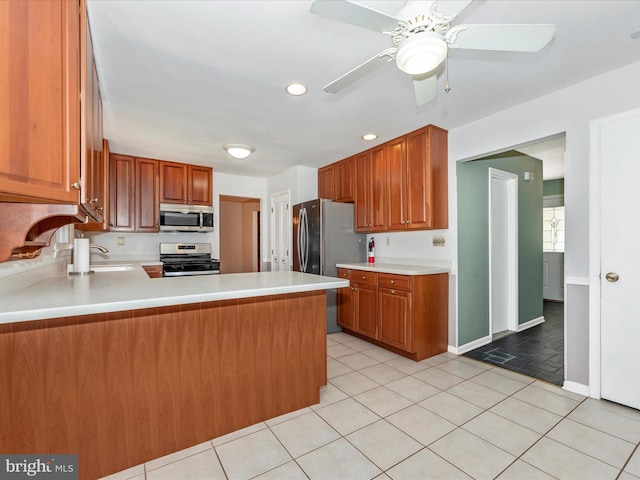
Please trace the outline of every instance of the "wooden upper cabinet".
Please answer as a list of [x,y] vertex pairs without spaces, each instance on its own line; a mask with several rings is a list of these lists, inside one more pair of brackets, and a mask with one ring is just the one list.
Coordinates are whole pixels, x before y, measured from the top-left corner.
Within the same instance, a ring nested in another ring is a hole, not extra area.
[[79,71],[80,21],[78,13],[78,2],[63,0],[51,0],[44,2],[0,1],[0,98],[0,194],[0,201],[78,204],[80,183],[79,160],[80,156],[79,83]]
[[159,232],[159,166],[161,162],[153,159],[137,158],[125,155],[112,154],[109,161],[110,167],[110,230],[125,232]]
[[334,177],[335,179],[334,171],[335,173],[334,164],[332,164],[318,169],[318,197],[324,199],[335,200],[336,197],[335,192],[335,184]]
[[187,181],[189,194],[188,197],[188,203],[198,205],[213,205],[212,198],[212,169],[208,167],[204,167],[193,165],[188,165],[188,177]]
[[387,164],[387,184],[386,195],[387,199],[386,203],[387,207],[387,230],[405,230],[407,222],[407,164],[406,137],[404,136],[385,144],[385,153]]
[[160,213],[159,202],[159,167],[161,162],[157,160],[141,158],[135,158],[135,232],[159,232],[159,217]]
[[354,186],[355,164],[354,157],[351,157],[334,164],[335,197],[336,201],[348,203],[354,201]]
[[187,185],[187,164],[168,162],[161,162],[160,169],[160,183],[161,187],[160,194],[160,203],[175,203],[186,204],[188,196]]
[[134,195],[135,183],[135,158],[131,156],[112,154],[109,159],[110,199],[110,206],[109,210],[110,218],[109,224],[110,230],[115,231],[131,232],[135,231],[135,199]]
[[354,159],[355,167],[354,210],[354,230],[357,232],[367,232],[371,231],[371,221],[372,189],[373,183],[372,174],[371,151],[368,150],[355,156]]
[[447,131],[431,125],[407,134],[407,229],[444,229],[448,227],[448,183]]
[[168,162],[162,161],[160,164],[160,203],[171,203],[205,205],[212,205],[212,169],[208,167],[203,167],[173,162]]
[[81,78],[81,140],[80,159],[81,183],[80,203],[94,222],[102,223],[108,201],[108,193],[105,187],[106,183],[105,172],[105,160],[103,154],[103,141],[102,104],[93,48],[92,37],[84,1],[82,5],[81,44],[81,60],[80,64]]
[[430,125],[386,144],[387,168],[388,183],[387,188],[387,222],[388,230],[443,229],[448,227],[448,204],[447,131]]

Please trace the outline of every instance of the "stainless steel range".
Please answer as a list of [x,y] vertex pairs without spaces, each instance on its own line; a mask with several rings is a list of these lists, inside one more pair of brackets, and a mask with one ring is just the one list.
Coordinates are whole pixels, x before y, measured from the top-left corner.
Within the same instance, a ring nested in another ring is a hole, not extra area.
[[160,260],[163,264],[163,273],[164,277],[179,276],[211,275],[220,273],[220,260],[211,258],[211,244],[207,243],[160,243]]

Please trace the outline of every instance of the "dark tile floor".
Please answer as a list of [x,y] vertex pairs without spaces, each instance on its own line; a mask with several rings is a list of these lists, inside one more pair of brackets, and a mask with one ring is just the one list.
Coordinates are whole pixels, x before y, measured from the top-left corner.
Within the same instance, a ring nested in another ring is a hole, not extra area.
[[543,313],[546,321],[542,324],[517,333],[512,333],[496,340],[489,344],[467,353],[466,356],[532,377],[558,385],[562,385],[564,377],[564,330],[563,303],[544,301]]

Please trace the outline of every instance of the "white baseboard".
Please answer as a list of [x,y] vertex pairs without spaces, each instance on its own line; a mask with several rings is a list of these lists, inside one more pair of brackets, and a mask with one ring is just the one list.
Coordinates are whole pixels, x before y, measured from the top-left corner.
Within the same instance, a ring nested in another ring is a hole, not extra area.
[[520,332],[545,322],[545,319],[543,315],[539,317],[531,320],[522,324],[519,324],[517,328],[517,332]]
[[489,335],[478,339],[456,348],[456,347],[449,346],[449,352],[457,355],[461,355],[475,349],[488,344],[492,342],[492,337],[493,336]]
[[574,393],[585,396],[590,396],[589,386],[566,380],[563,383],[563,389],[568,391]]

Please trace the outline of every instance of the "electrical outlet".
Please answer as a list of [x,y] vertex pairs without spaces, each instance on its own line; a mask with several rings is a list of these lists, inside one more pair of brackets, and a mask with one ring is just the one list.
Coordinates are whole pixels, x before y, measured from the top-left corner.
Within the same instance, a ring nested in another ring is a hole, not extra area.
[[117,240],[117,245],[122,246],[126,245],[125,244],[125,237],[118,237]]
[[445,239],[444,235],[434,235],[432,241],[432,245],[435,247],[444,247],[445,245]]
[[390,237],[388,236],[386,236],[385,244],[386,246],[390,246]]

